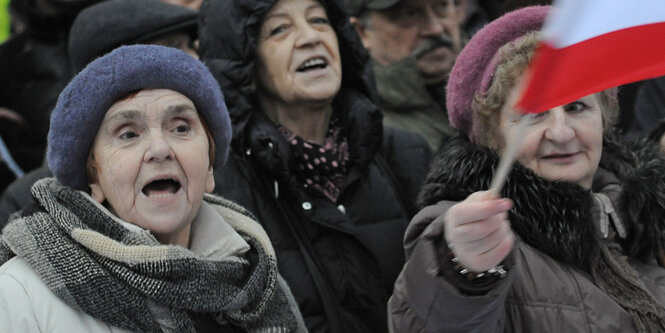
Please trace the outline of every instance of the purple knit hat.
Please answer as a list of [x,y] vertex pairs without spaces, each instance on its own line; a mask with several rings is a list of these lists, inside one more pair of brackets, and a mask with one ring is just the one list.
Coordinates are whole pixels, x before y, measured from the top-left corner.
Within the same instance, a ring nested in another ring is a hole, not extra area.
[[220,168],[226,163],[231,137],[231,123],[221,90],[217,82],[203,63],[178,49],[154,45],[132,45],[118,48],[106,55],[93,61],[78,74],[72,80],[62,92],[52,113],[48,138],[48,149],[47,158],[49,167],[58,181],[64,185],[81,190],[88,190],[86,179],[86,168],[87,158],[100,125],[110,106],[119,98],[131,92],[146,89],[168,89],[179,92],[192,100],[199,114],[209,127],[216,149],[213,167]]
[[499,59],[496,55],[497,51],[504,45],[519,38],[532,31],[540,30],[550,7],[546,6],[532,6],[516,10],[506,14],[491,22],[473,36],[458,56],[450,74],[446,89],[447,94],[446,103],[450,124],[464,133],[472,140],[474,140],[472,102],[476,93],[484,95],[491,84]]

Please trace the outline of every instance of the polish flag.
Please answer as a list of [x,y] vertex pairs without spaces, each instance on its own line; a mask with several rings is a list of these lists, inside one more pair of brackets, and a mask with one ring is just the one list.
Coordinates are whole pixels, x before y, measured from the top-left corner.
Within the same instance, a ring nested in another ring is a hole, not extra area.
[[527,72],[527,78],[522,97],[517,104],[518,108],[531,113],[541,112],[602,90],[623,84],[659,76],[665,75],[665,0],[563,0],[556,2],[546,21],[542,30],[543,40]]

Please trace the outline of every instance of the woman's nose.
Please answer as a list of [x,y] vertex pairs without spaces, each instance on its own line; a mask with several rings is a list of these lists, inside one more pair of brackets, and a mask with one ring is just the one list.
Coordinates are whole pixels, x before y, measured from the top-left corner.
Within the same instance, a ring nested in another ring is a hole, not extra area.
[[166,139],[162,134],[148,134],[146,140],[146,148],[144,158],[144,162],[161,162],[173,159],[174,155],[173,151],[170,145]]
[[575,130],[571,122],[572,120],[561,106],[555,109],[550,110],[552,116],[550,117],[548,127],[545,134],[547,139],[558,142],[566,142],[570,140],[575,137]]
[[298,36],[296,42],[296,46],[299,47],[312,46],[318,44],[321,40],[321,38],[318,31],[312,27],[308,24],[301,24],[298,28]]

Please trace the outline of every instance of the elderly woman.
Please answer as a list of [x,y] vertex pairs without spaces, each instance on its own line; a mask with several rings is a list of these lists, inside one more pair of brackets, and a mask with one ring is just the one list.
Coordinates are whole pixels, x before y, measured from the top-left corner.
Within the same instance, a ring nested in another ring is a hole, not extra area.
[[343,10],[341,1],[290,0],[270,1],[241,0],[231,1],[214,0],[203,2],[200,14],[200,54],[219,82],[226,96],[233,125],[232,149],[227,167],[216,171],[216,192],[243,205],[256,215],[275,245],[280,272],[290,285],[310,332],[387,332],[386,304],[404,259],[401,244],[406,226],[415,213],[415,197],[425,175],[429,157],[429,149],[425,141],[415,134],[383,128],[381,113],[371,98],[374,94],[368,70],[368,56]]
[[226,200],[208,194],[215,186],[213,170],[223,166],[227,158],[231,133],[229,117],[217,84],[205,65],[182,51],[160,46],[126,46],[94,61],[73,79],[61,95],[52,115],[49,136],[48,163],[55,177],[41,180],[33,186],[34,206],[13,216],[4,231],[0,247],[0,332],[186,332],[209,331],[285,332],[304,331],[302,320],[286,284],[278,278],[275,255],[265,232],[246,210]]
[[395,332],[663,332],[665,328],[665,270],[657,264],[665,248],[665,161],[659,159],[656,146],[627,146],[610,137],[607,131],[617,113],[607,91],[589,95],[528,118],[523,142],[500,198],[487,190],[499,160],[522,115],[513,108],[519,91],[516,87],[537,46],[538,32],[549,7],[529,7],[508,14],[491,23],[475,35],[460,55],[451,73],[447,94],[451,122],[465,134],[445,147],[429,174],[420,196],[421,205],[425,206],[410,224],[405,240],[407,262],[397,281],[389,306],[390,325]]

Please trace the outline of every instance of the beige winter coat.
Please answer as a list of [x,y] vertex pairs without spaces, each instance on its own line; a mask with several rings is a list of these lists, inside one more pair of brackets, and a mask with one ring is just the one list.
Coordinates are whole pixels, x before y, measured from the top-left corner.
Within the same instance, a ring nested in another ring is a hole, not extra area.
[[[71,307],[56,296],[47,286],[33,269],[22,258],[14,257],[0,267],[0,333],[26,333],[31,332],[65,333],[88,332],[112,333],[130,332],[117,327],[113,327],[82,312]],[[202,202],[199,212],[192,223],[190,250],[202,257],[209,258],[218,257],[223,254],[246,252],[250,247],[245,241],[224,219],[215,209],[227,209]],[[137,227],[126,222],[117,220],[126,227],[132,229]]]

